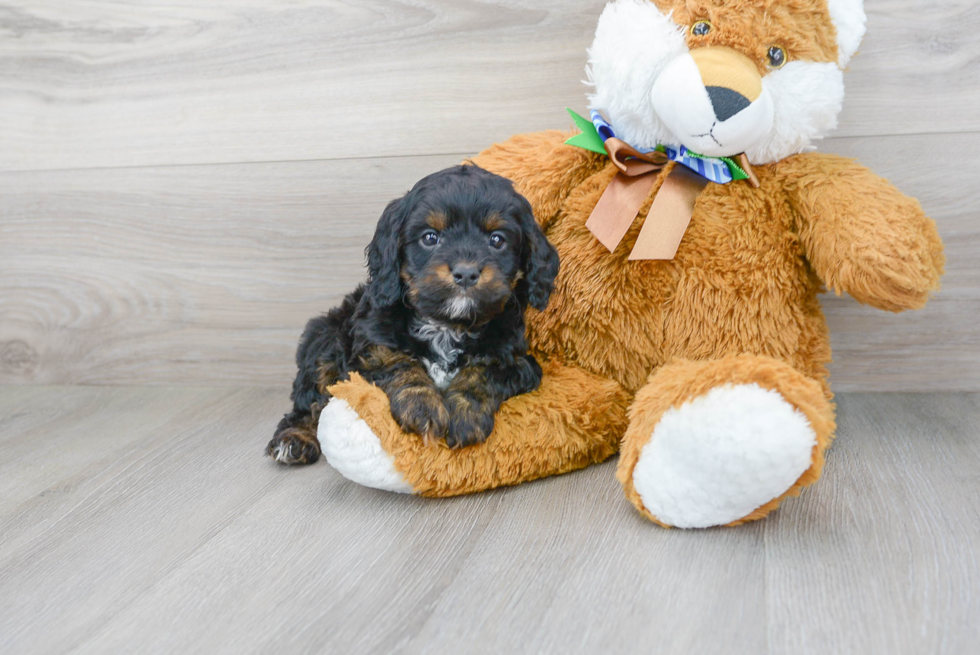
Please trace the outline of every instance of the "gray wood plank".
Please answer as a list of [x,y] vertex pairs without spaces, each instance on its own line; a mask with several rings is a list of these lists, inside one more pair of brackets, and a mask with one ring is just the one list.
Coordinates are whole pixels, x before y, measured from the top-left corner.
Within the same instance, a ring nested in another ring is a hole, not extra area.
[[[662,653],[969,653],[978,638],[980,567],[978,394],[841,394],[839,435],[822,481],[765,521],[738,528],[701,531],[662,530],[639,517],[626,502],[614,477],[615,462],[522,486],[458,499],[426,500],[364,489],[340,479],[325,463],[287,471],[258,453],[286,398],[283,390],[68,389],[65,409],[52,412],[50,398],[59,388],[0,388],[0,417],[18,407],[16,422],[1,422],[3,445],[28,434],[39,453],[48,452],[74,430],[80,472],[106,450],[106,433],[119,440],[119,462],[105,465],[111,475],[84,475],[82,483],[63,486],[64,505],[38,507],[31,536],[0,550],[0,649],[5,653],[479,652],[614,653],[648,652],[652,644]],[[0,494],[0,516],[14,519],[25,505]],[[132,425],[147,425],[139,452],[127,452]],[[86,402],[104,423],[84,417]]]
[[980,485],[976,467],[980,461],[980,398],[974,394],[855,394],[838,396],[840,426],[824,478],[796,503],[786,507],[765,524],[769,643],[772,652],[859,654],[867,653],[954,654],[976,653],[980,635]]
[[155,390],[81,387],[47,387],[42,391],[32,387],[2,388],[3,401],[0,405],[0,514],[0,557],[37,536],[37,532],[74,509],[80,499],[112,482],[146,452],[172,436],[163,429],[176,411],[200,419],[235,392],[231,389],[177,389],[159,388]]
[[[456,652],[465,644],[491,643],[483,652],[574,653],[650,653],[652,643],[660,653],[760,653],[766,650],[766,634],[760,629],[765,605],[762,525],[751,525],[744,531],[719,530],[708,533],[676,530],[665,531],[644,521],[624,500],[620,486],[614,480],[615,466],[611,462],[579,474],[561,503],[547,496],[527,501],[539,505],[533,514],[522,508],[499,518],[473,562],[459,574],[434,607],[433,613],[405,652]],[[705,626],[711,625],[711,639],[705,639]]]
[[[74,431],[81,445],[74,452],[93,461],[105,457],[106,470],[89,475],[82,483],[61,485],[62,499],[20,502],[11,508],[3,498],[4,522],[20,534],[0,552],[0,652],[66,652],[138,597],[197,548],[227,526],[237,514],[282,481],[261,450],[286,399],[282,390],[218,391],[185,390],[166,402],[155,402],[161,390],[145,389],[136,392],[120,391],[126,407],[109,406],[99,413],[119,454],[119,462],[105,454],[106,430],[95,422],[74,422],[74,412],[65,413],[63,424],[31,439],[40,453],[61,440],[63,431]],[[124,426],[137,422],[149,427],[147,438],[131,449]],[[31,412],[51,402],[43,388],[26,410]],[[288,479],[298,483],[317,471],[310,469]],[[222,445],[232,444],[240,456],[231,459]],[[250,470],[241,466],[242,458],[257,462]]]
[[[622,498],[612,463],[577,474],[476,497],[434,502],[395,498],[384,504],[371,492],[351,490],[335,502],[302,510],[302,516],[283,511],[281,497],[255,507],[172,576],[108,624],[82,651],[94,653],[119,650],[147,633],[173,635],[159,646],[161,652],[236,652],[253,647],[270,652],[281,649],[297,652],[541,652],[647,652],[649,643],[671,633],[673,644],[662,652],[685,653],[700,642],[699,652],[759,652],[765,648],[761,526],[698,537],[694,533],[664,532],[639,519]],[[678,618],[687,615],[710,617],[718,642],[705,646],[697,622],[677,630]],[[269,631],[269,606],[291,611],[275,611],[277,630]],[[240,551],[244,538],[256,548],[251,554]],[[206,625],[192,618],[206,611],[211,618]],[[258,543],[248,536],[259,531],[270,535]],[[211,620],[234,628],[214,632]],[[736,595],[745,601],[734,605],[721,600]],[[718,567],[730,567],[732,574],[718,578]],[[257,585],[266,588],[261,599],[253,593]],[[225,608],[228,596],[243,600]],[[708,587],[718,596],[704,597]]]
[[[513,133],[569,126],[563,107],[584,107],[587,88],[582,84],[587,49],[605,0],[358,0],[299,0],[287,3],[224,2],[216,5],[185,2],[140,4],[116,1],[7,0],[0,9],[5,37],[0,45],[0,170],[13,170],[417,155],[474,152]],[[975,37],[980,21],[974,0],[952,0],[927,10],[921,0],[866,0],[869,33],[847,76],[848,91],[839,136],[967,132],[980,130],[975,108],[980,102],[980,43]]]
[[[0,381],[4,383],[69,384],[285,385],[291,383],[295,343],[306,320],[333,305],[364,278],[362,254],[384,205],[425,174],[461,160],[451,156],[215,166],[0,173]],[[923,311],[894,315],[862,307],[849,298],[825,299],[835,352],[834,381],[837,390],[907,390],[980,389],[980,294],[980,269],[974,254],[980,244],[980,189],[972,179],[980,164],[980,134],[956,136],[869,137],[827,140],[821,148],[857,158],[920,199],[945,237],[949,263],[942,293]],[[957,165],[949,166],[947,152],[962,151]]]
[[363,253],[386,202],[408,190],[420,176],[460,161],[456,156],[202,167],[177,167],[0,175],[0,193],[5,200],[0,222],[0,382],[83,384],[218,384],[226,386],[288,384],[294,374],[293,353],[303,325],[312,316],[331,307],[364,279]]
[[[863,306],[847,297],[824,296],[822,300],[830,328],[834,360],[830,368],[834,389],[842,391],[927,391],[980,389],[980,328],[972,327],[980,313],[980,269],[976,255],[980,246],[980,188],[968,174],[961,177],[938,155],[925,154],[935,144],[948,153],[964,147],[971,151],[973,136],[946,139],[919,135],[884,139],[863,137],[827,139],[819,149],[854,158],[891,181],[904,192],[919,199],[926,212],[936,220],[946,247],[947,266],[940,293],[922,310],[895,315]],[[967,154],[968,168],[980,165],[980,159]]]
[[980,302],[973,298],[957,298],[950,292],[942,292],[922,310],[893,315],[860,305],[851,299],[826,296],[822,299],[830,328],[833,360],[830,366],[832,388],[837,391],[906,391],[975,390],[980,388],[980,335],[972,324],[980,314]]
[[[730,637],[754,653],[765,647],[762,527],[716,532],[706,540],[694,533],[663,531],[636,516],[614,479],[614,462],[576,474],[472,497],[435,501],[371,491],[346,482],[324,464],[288,471],[259,456],[258,448],[282,406],[283,391],[232,391],[185,408],[176,397],[172,413],[151,404],[155,389],[141,389],[145,403],[127,403],[129,411],[107,406],[102,413],[141,416],[150,424],[168,418],[155,439],[122,470],[93,489],[68,489],[74,500],[71,510],[35,531],[32,539],[0,554],[0,650],[7,652],[309,652],[443,652],[478,643],[470,652],[532,651],[569,653],[610,643],[622,652],[643,652],[647,642],[673,630],[679,615],[708,612],[721,642],[701,652],[733,652],[723,647]],[[68,412],[64,421],[97,450],[96,427],[76,424]],[[737,594],[751,601],[735,607],[704,599],[707,587],[720,597]],[[701,639],[699,630],[677,632],[678,652]],[[719,581],[715,565],[730,569]],[[45,402],[39,393],[27,407]]]

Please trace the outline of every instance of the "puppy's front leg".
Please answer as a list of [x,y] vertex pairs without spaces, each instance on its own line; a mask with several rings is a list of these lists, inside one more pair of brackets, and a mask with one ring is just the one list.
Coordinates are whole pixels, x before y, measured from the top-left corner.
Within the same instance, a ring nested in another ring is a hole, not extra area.
[[446,437],[449,421],[449,415],[441,394],[422,363],[410,355],[381,346],[370,348],[369,354],[361,358],[361,372],[370,381],[378,385],[388,396],[392,415],[403,430],[423,436],[442,439]]
[[446,400],[451,416],[447,444],[451,447],[458,448],[484,442],[493,430],[495,413],[503,402],[515,395],[532,391],[539,386],[542,373],[540,367],[531,355],[518,358],[509,364],[497,361],[473,362],[459,370],[446,391]]
[[330,397],[326,387],[337,382],[340,376],[335,365],[331,362],[320,362],[300,369],[294,382],[293,393],[294,407],[280,422],[272,439],[266,447],[266,453],[278,462],[284,464],[310,464],[317,461],[321,452],[317,434],[317,428],[319,413],[326,405]]

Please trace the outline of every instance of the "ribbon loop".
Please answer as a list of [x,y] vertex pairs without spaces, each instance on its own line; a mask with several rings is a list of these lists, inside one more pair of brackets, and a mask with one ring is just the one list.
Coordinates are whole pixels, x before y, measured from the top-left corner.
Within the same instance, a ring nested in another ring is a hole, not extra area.
[[672,161],[681,165],[673,167],[662,183],[630,255],[629,260],[668,260],[673,258],[693,215],[694,206],[700,193],[709,182],[724,184],[744,179],[757,189],[760,184],[744,153],[731,157],[708,157],[688,151],[682,144],[679,148],[663,146],[642,151],[617,138],[611,125],[594,109],[590,121],[567,109],[582,132],[565,142],[608,156],[618,171],[604,191],[586,223],[586,227],[610,252],[614,251],[629,229],[658,178],[658,174]]
[[630,177],[642,175],[660,170],[670,161],[668,156],[663,152],[654,150],[648,153],[642,153],[614,136],[605,140],[605,146],[611,160],[622,173]]

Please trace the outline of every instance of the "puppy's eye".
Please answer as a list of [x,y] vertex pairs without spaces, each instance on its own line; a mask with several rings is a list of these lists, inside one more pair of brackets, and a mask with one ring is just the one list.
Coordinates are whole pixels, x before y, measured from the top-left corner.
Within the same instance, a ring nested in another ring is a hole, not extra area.
[[769,66],[774,69],[781,68],[786,62],[786,55],[785,51],[782,47],[774,45],[769,48],[767,55]]
[[432,247],[436,246],[439,242],[439,236],[437,232],[431,230],[426,232],[421,236],[420,241],[421,244],[426,247]]
[[704,36],[708,34],[711,30],[712,26],[710,22],[706,20],[702,20],[697,22],[692,25],[691,29],[691,33],[695,36]]
[[503,248],[506,244],[506,238],[502,234],[498,233],[494,233],[490,235],[489,240],[490,246],[494,249],[499,250]]

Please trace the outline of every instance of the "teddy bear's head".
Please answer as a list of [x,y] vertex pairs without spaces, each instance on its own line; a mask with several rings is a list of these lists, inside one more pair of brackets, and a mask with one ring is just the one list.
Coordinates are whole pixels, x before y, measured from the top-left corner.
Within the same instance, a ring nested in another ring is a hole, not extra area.
[[842,72],[858,46],[866,28],[862,0],[616,0],[607,5],[600,18],[589,54],[588,78],[594,87],[589,106],[605,115],[621,139],[634,147],[679,146],[709,157],[731,156],[745,152],[752,164],[767,164],[804,150],[835,127],[844,92]]

